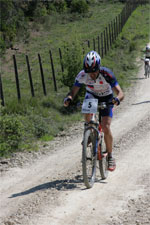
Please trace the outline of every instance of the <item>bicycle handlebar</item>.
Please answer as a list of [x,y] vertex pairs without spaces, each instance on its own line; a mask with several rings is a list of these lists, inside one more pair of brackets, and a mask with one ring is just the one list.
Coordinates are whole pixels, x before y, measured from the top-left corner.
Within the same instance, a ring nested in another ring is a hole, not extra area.
[[110,102],[99,102],[98,105],[99,110],[100,109],[104,109],[108,107],[109,106],[113,106],[114,104],[112,101]]

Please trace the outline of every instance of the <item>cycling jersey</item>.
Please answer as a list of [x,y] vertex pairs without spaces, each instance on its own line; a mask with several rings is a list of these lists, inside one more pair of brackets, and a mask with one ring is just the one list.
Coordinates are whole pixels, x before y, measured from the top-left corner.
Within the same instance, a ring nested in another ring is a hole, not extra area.
[[148,49],[144,51],[145,55],[145,58],[150,58],[150,50]]
[[86,91],[94,95],[101,97],[107,96],[112,94],[112,88],[118,85],[117,79],[116,78],[113,72],[109,69],[105,67],[101,67],[99,73],[99,74],[96,80],[93,80],[88,73],[85,73],[84,70],[80,71],[75,80],[75,84],[73,85],[80,87],[84,84],[86,85]]

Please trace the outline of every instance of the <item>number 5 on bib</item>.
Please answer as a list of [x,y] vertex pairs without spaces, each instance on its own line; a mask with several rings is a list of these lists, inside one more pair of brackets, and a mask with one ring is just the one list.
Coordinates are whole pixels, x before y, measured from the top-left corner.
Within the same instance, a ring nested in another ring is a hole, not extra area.
[[98,99],[86,99],[83,101],[82,108],[82,113],[86,114],[87,113],[96,113],[97,111],[98,103]]

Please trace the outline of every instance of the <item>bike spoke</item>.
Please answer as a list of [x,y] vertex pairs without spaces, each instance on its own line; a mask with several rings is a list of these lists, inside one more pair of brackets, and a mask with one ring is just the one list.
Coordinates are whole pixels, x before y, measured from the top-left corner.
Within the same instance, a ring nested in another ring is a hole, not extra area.
[[87,188],[91,188],[93,185],[95,180],[96,166],[96,154],[94,152],[95,142],[93,133],[90,129],[85,132],[83,146],[82,160],[83,176],[84,182]]

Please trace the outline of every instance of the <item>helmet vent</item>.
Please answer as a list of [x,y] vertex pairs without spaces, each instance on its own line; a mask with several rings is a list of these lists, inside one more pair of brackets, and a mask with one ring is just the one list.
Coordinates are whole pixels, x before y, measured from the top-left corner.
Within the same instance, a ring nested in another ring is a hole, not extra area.
[[94,51],[89,52],[85,57],[84,60],[84,71],[88,73],[91,73],[99,70],[100,68],[101,59],[98,53]]

